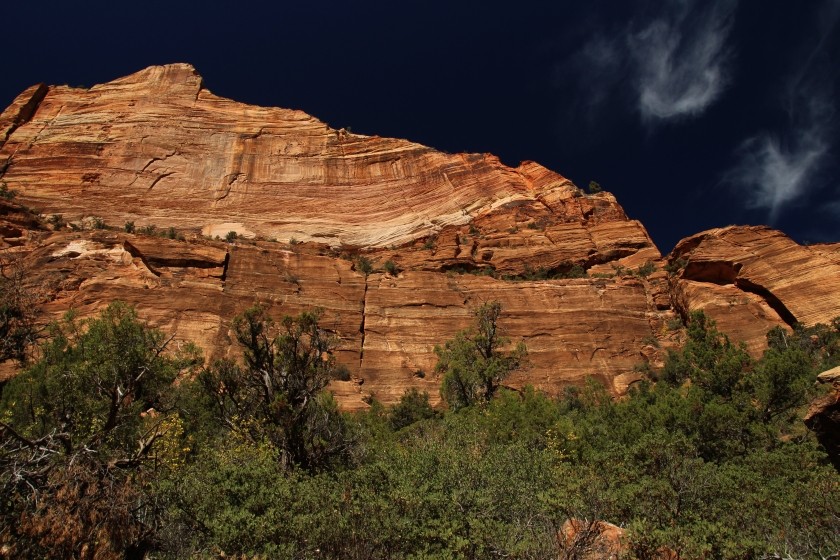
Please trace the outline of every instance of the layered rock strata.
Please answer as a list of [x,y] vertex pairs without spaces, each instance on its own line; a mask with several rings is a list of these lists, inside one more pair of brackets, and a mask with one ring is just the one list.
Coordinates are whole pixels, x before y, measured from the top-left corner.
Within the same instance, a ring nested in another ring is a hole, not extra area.
[[513,342],[524,340],[530,353],[527,366],[507,381],[514,388],[530,383],[553,394],[593,376],[618,395],[640,377],[638,364],[660,364],[666,349],[679,343],[679,324],[672,310],[706,309],[723,329],[760,351],[767,328],[796,320],[810,324],[836,314],[837,247],[801,248],[778,232],[757,228],[730,228],[703,233],[681,242],[670,261],[685,264],[676,274],[665,273],[660,255],[641,223],[628,218],[610,193],[585,195],[567,179],[531,161],[512,169],[488,154],[449,154],[403,140],[365,136],[334,129],[301,111],[250,106],[212,95],[189,64],[155,67],[88,89],[37,85],[27,89],[0,117],[0,181],[43,216],[38,218],[17,204],[0,201],[0,257],[17,261],[44,302],[43,322],[71,308],[89,317],[117,298],[131,303],[153,325],[204,348],[208,360],[238,353],[230,328],[232,318],[254,303],[266,303],[275,317],[320,306],[324,310],[321,324],[340,338],[337,358],[350,372],[350,380],[331,385],[344,408],[361,409],[373,397],[392,404],[411,386],[426,390],[438,400],[435,348],[471,323],[473,310],[484,302],[498,299],[503,305],[502,330]]
[[840,316],[840,263],[833,245],[800,246],[781,232],[763,226],[743,227],[732,226],[703,232],[680,241],[669,257],[670,265],[679,270],[672,280],[672,297],[678,310],[685,316],[690,310],[701,309],[716,320],[722,331],[733,334],[735,339],[745,341],[754,355],[766,348],[765,333],[775,326],[812,325],[818,323],[829,324],[833,318]]

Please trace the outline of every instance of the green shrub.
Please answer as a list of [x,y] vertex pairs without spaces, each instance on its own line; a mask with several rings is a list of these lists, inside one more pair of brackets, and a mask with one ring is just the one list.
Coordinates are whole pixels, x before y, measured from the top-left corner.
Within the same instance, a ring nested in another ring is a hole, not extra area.
[[687,265],[688,261],[687,259],[680,257],[666,264],[665,269],[669,274],[673,275],[677,273],[681,270]]
[[238,235],[236,231],[230,230],[225,236],[225,241],[229,243],[233,242],[237,239]]
[[282,465],[315,471],[346,460],[350,446],[347,425],[330,393],[324,390],[329,382],[339,373],[332,352],[336,345],[336,339],[318,325],[322,311],[305,312],[295,317],[285,316],[278,326],[268,314],[266,307],[257,305],[235,318],[233,324],[236,339],[243,348],[243,364],[220,359],[198,377],[207,396],[215,401],[215,408],[220,425],[246,436],[249,441],[256,445],[266,442],[273,446]]
[[399,267],[391,260],[389,260],[384,263],[383,267],[386,272],[392,276],[397,276],[400,271]]
[[130,234],[135,232],[135,223],[132,221],[126,221],[124,225],[124,230],[126,233],[130,233]]
[[638,268],[636,273],[638,277],[646,278],[651,274],[656,271],[656,267],[654,263],[648,260],[646,263]]
[[11,200],[15,199],[18,193],[16,190],[10,190],[5,182],[0,182],[0,199]]
[[400,400],[390,411],[388,417],[392,430],[398,430],[420,421],[435,418],[439,415],[432,407],[429,402],[429,395],[425,391],[421,393],[417,388],[412,387],[403,394]]
[[146,485],[160,472],[182,461],[181,423],[171,407],[172,382],[188,363],[195,363],[196,356],[182,361],[165,352],[167,341],[162,334],[141,324],[132,308],[116,302],[107,307],[99,317],[78,324],[71,318],[51,328],[52,339],[43,347],[41,359],[8,383],[2,394],[3,423],[0,432],[0,445],[4,451],[0,464],[2,511],[0,541],[14,557],[74,557],[73,551],[88,549],[96,557],[121,557],[128,548],[139,547],[143,551],[147,528],[157,523],[157,514],[146,496]]
[[356,271],[360,272],[366,276],[373,272],[373,265],[370,259],[362,255],[358,255],[354,260],[354,267]]

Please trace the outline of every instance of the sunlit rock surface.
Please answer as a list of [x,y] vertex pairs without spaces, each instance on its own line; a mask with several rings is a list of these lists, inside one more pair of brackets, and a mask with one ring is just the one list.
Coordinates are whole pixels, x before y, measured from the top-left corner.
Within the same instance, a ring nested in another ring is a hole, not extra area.
[[[330,386],[345,409],[361,409],[374,398],[393,404],[410,386],[426,390],[438,401],[435,347],[471,323],[474,308],[496,299],[503,305],[501,329],[512,342],[524,340],[530,354],[525,368],[506,381],[514,389],[528,383],[555,394],[592,376],[618,395],[640,378],[639,364],[661,365],[666,349],[679,344],[681,334],[675,310],[706,309],[724,330],[759,352],[767,328],[795,320],[810,324],[839,314],[836,284],[840,265],[837,246],[800,247],[780,233],[764,228],[725,228],[681,241],[670,260],[686,259],[686,266],[672,276],[642,224],[628,218],[611,193],[585,194],[567,179],[531,161],[511,169],[489,154],[449,154],[404,140],[365,136],[334,129],[301,111],[245,105],[211,94],[191,65],[179,64],[148,69],[89,89],[38,85],[25,90],[0,117],[0,180],[18,193],[17,201],[42,214],[40,221],[17,204],[0,201],[0,257],[21,263],[43,302],[43,323],[72,308],[89,317],[117,298],[136,306],[143,319],[175,336],[173,344],[196,341],[208,360],[238,354],[231,330],[232,318],[254,303],[265,303],[276,317],[318,307],[324,309],[321,324],[340,339],[336,356],[351,376]],[[362,271],[361,256],[371,264],[371,271]]]
[[823,245],[814,247],[800,246],[781,232],[762,226],[732,226],[699,233],[679,242],[669,258],[671,262],[684,265],[673,282],[673,299],[682,313],[700,308],[716,320],[722,331],[732,334],[735,339],[745,341],[754,354],[760,352],[766,345],[764,336],[769,329],[778,325],[829,323],[835,317],[840,316],[840,264],[835,245]]

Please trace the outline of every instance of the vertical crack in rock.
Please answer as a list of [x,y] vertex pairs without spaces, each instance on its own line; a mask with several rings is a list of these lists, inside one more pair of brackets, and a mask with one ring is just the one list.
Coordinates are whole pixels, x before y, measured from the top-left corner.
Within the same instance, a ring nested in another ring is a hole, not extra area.
[[360,324],[359,330],[361,337],[359,357],[359,363],[360,373],[363,364],[365,339],[365,331],[366,309],[368,286],[368,277],[365,275],[365,285],[362,303],[361,323]]
[[223,284],[226,280],[230,258],[230,252],[228,251],[225,256],[223,263],[222,273],[220,279]]
[[0,147],[1,149],[15,131],[21,126],[31,120],[36,113],[41,103],[49,91],[49,87],[44,84],[38,84],[32,94],[29,100],[23,105],[15,116],[2,138],[0,138]]

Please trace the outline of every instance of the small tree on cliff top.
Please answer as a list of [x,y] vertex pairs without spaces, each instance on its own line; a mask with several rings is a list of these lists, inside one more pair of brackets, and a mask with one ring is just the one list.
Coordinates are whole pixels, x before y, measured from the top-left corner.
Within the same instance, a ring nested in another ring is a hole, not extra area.
[[436,370],[444,375],[440,393],[449,406],[455,410],[492,399],[500,384],[510,373],[518,368],[526,353],[525,343],[520,342],[512,352],[501,352],[500,348],[509,342],[499,334],[498,321],[501,314],[501,305],[497,300],[483,305],[475,311],[476,323],[472,328],[457,333],[454,339],[447,341],[443,347],[438,346],[434,349],[439,359]]

